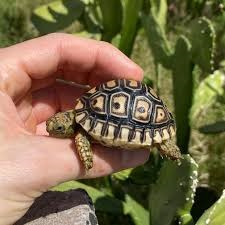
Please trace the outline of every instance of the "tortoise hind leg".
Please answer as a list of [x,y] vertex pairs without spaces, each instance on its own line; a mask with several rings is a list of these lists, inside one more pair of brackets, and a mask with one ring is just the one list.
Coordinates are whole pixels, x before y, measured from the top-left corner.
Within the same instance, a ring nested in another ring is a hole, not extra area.
[[157,147],[160,152],[161,155],[164,156],[168,157],[169,159],[176,160],[179,162],[182,157],[180,150],[176,144],[175,144],[174,140],[168,140],[159,144],[157,144]]
[[79,155],[80,159],[84,165],[84,166],[87,171],[93,167],[93,155],[90,143],[87,136],[84,132],[80,131],[78,131],[75,136],[75,143],[76,149]]

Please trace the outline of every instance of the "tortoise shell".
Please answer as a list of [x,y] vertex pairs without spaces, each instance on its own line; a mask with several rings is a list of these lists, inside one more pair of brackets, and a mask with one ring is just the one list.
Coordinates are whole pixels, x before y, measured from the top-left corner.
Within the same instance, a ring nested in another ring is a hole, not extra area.
[[119,146],[123,148],[134,148],[147,147],[152,145],[169,139],[175,135],[175,122],[171,114],[160,98],[156,94],[153,89],[138,81],[121,79],[119,80],[113,80],[95,87],[80,97],[77,101],[75,108],[75,114],[76,122],[81,125],[86,132],[96,140],[106,146]]

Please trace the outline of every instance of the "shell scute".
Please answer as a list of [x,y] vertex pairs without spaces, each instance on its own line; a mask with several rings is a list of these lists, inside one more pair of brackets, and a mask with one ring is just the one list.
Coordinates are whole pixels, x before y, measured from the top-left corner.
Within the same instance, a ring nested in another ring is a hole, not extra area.
[[123,118],[127,118],[128,116],[128,110],[130,101],[130,97],[127,93],[123,92],[116,92],[118,93],[113,93],[110,98],[109,106],[110,110],[109,114],[116,117]]
[[126,88],[130,89],[131,90],[141,90],[142,86],[142,84],[140,82],[132,80],[125,80],[124,84]]
[[148,123],[150,122],[150,118],[152,109],[152,104],[151,102],[147,97],[143,96],[136,96],[134,100],[134,105],[132,115],[132,119],[135,121],[143,123]]
[[96,113],[102,114],[106,114],[106,108],[107,100],[108,96],[106,94],[102,93],[98,93],[98,94],[91,98],[90,99],[89,104],[92,110]]
[[118,89],[119,85],[119,80],[113,80],[109,81],[105,83],[102,85],[104,89],[105,90],[109,90],[109,91],[113,90]]
[[161,124],[167,122],[169,119],[168,114],[164,107],[161,105],[155,105],[153,121],[153,123],[157,124]]

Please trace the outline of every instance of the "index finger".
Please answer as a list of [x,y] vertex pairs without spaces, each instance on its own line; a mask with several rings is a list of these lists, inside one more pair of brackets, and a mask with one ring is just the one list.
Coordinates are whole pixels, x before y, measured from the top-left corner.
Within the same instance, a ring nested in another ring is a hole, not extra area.
[[20,96],[30,89],[33,80],[39,80],[48,79],[52,76],[60,74],[66,79],[74,81],[83,84],[95,84],[95,81],[108,80],[114,78],[124,77],[123,78],[139,80],[142,79],[142,69],[134,63],[120,51],[108,43],[82,38],[76,37],[73,35],[57,33],[59,34],[51,34],[15,45],[1,50],[0,53],[0,80],[2,80],[0,88],[7,92],[12,97]]

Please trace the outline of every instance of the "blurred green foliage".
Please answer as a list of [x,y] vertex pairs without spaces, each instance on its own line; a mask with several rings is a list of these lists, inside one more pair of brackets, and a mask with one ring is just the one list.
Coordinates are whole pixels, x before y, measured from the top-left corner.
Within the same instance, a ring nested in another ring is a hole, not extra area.
[[[203,214],[206,205],[194,200],[201,198],[201,192],[195,192],[198,174],[199,186],[203,185],[216,193],[215,200],[225,188],[225,153],[224,149],[225,131],[225,11],[225,0],[111,0],[38,0],[34,1],[22,0],[0,1],[0,46],[5,47],[34,37],[52,32],[66,32],[81,36],[110,42],[143,67],[145,71],[144,82],[157,90],[175,115],[177,123],[177,143],[184,154],[184,158],[180,166],[172,162],[162,159],[154,149],[148,162],[143,166],[119,172],[107,177],[79,182],[71,181],[56,187],[57,190],[64,191],[75,188],[82,188],[86,190],[94,201],[100,224],[127,224],[146,225],[207,224],[211,225],[224,223],[224,195]],[[199,168],[194,161],[188,154],[189,152],[199,164]],[[201,212],[197,219],[193,210]]]
[[32,5],[27,3],[29,2],[23,0],[19,1],[11,0],[6,1],[0,1],[0,46],[3,47],[11,45],[25,40],[31,38],[35,35],[35,30],[31,27],[33,27],[31,23],[30,22],[30,12],[25,8]]

